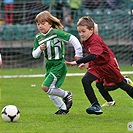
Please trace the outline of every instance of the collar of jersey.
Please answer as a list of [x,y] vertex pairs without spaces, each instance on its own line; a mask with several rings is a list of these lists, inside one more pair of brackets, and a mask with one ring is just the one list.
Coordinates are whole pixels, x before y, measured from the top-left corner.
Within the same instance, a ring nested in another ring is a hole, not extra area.
[[48,32],[44,34],[45,33],[41,33],[45,36],[54,28],[51,27],[48,31]]

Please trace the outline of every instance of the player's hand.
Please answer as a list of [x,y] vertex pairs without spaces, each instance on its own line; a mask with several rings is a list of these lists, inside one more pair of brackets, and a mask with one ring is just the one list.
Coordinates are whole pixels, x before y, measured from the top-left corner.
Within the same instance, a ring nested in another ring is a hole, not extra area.
[[133,63],[132,66],[133,68]]
[[82,70],[85,68],[85,64],[83,63],[78,66],[78,68]]
[[84,64],[84,63],[81,64],[77,67],[82,70],[85,68],[88,69],[89,68],[89,64],[87,63]]
[[44,51],[46,48],[46,44],[41,44],[40,47],[41,51]]
[[77,62],[75,61],[70,62],[66,61],[65,60],[65,64],[72,66],[77,65]]

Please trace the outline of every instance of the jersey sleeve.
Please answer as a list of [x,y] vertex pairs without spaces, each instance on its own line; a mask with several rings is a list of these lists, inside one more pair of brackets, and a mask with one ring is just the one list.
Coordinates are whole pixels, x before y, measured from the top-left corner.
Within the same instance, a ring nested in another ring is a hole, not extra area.
[[36,50],[39,45],[38,42],[37,38],[35,36],[34,41],[34,45],[33,50]]
[[68,42],[70,38],[71,34],[61,30],[58,30],[57,33],[57,37],[62,40]]
[[78,39],[73,35],[69,33],[65,32],[61,30],[58,30],[57,34],[58,38],[62,40],[63,41],[69,42],[74,48],[75,52],[75,56],[78,57],[83,57],[83,54],[82,47]]
[[36,37],[34,39],[34,45],[32,53],[32,56],[35,58],[39,58],[42,52],[40,48],[40,44],[39,46],[38,41]]
[[75,56],[78,57],[83,57],[83,52],[82,47],[78,39],[73,35],[71,35],[69,41],[69,42],[74,48],[75,52]]

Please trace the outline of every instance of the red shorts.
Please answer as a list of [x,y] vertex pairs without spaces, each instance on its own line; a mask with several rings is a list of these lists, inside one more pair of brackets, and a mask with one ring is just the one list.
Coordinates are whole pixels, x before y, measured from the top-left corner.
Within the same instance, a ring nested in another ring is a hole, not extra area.
[[97,79],[99,80],[94,81],[98,83],[99,82],[103,82],[103,85],[108,87],[109,86],[114,86],[116,84],[113,82],[107,83],[105,79]]
[[89,68],[91,69],[88,69],[88,72],[96,76],[98,79],[102,80],[106,79],[104,80],[108,83],[112,83],[113,82],[114,84],[119,83],[124,79],[124,77],[120,72],[120,70],[115,60],[115,59],[112,58],[108,63],[100,66],[93,65]]

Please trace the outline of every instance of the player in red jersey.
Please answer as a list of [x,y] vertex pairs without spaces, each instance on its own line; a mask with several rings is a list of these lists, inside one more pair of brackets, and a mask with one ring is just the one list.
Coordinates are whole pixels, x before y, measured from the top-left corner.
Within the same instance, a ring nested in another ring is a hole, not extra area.
[[[96,80],[96,86],[99,90],[100,93],[106,101],[107,102],[103,104],[102,107],[105,106],[112,106],[116,104],[112,97],[111,96],[108,91],[112,91],[117,89],[119,88],[115,83],[111,82],[112,83],[107,83],[105,79],[99,79],[101,80]],[[132,81],[128,76],[124,76],[124,77],[125,83],[126,81],[129,85],[133,86],[133,82]],[[92,20],[94,23],[94,33],[97,34],[98,34],[98,24],[95,23],[93,19]],[[116,62],[116,66],[117,64],[119,68],[119,66],[116,59],[114,55],[115,54],[111,52],[112,56],[112,58],[113,56]],[[85,68],[86,68],[88,69],[89,67],[88,62],[85,66]],[[79,67],[81,69],[85,69],[82,67],[82,63]],[[132,60],[131,60],[133,63],[133,56],[132,54]],[[131,64],[133,64],[132,62]],[[84,65],[83,63],[83,67]],[[103,87],[104,85],[104,89]],[[93,66],[93,63],[92,64]]]
[[67,60],[65,63],[73,66],[78,64],[85,63],[89,62],[89,66],[92,62],[93,65],[91,66],[83,77],[82,79],[82,83],[84,88],[85,93],[92,106],[86,109],[86,112],[89,114],[96,114],[98,115],[103,113],[103,112],[99,103],[96,97],[93,89],[91,83],[92,85],[92,82],[98,79],[105,79],[107,83],[114,82],[117,86],[123,90],[132,98],[133,98],[133,87],[128,84],[124,81],[124,77],[120,72],[120,70],[113,55],[111,54],[113,53],[98,34],[94,34],[94,20],[93,22],[91,18],[85,16],[85,17],[80,18],[77,24],[77,29],[82,41],[82,43],[88,55],[76,61],[68,62]]

